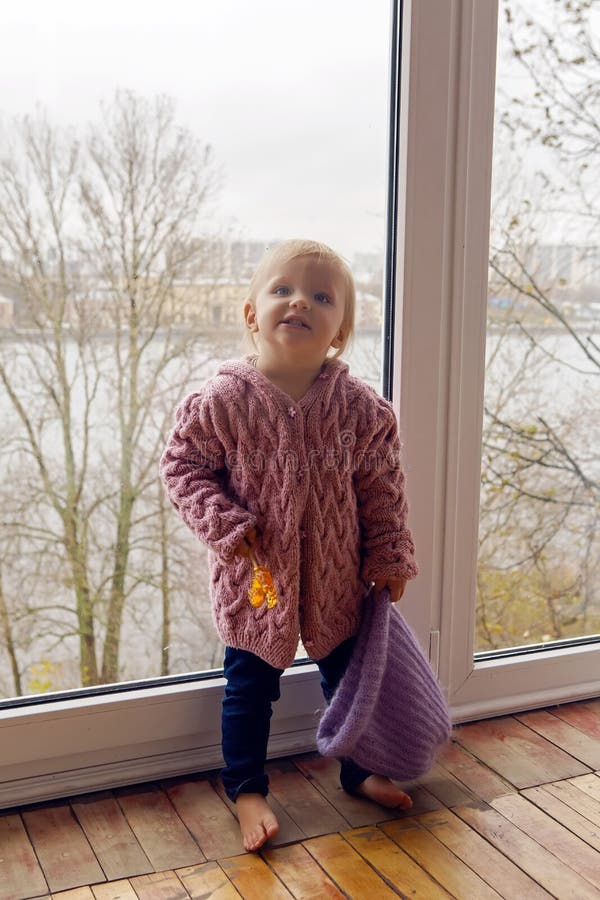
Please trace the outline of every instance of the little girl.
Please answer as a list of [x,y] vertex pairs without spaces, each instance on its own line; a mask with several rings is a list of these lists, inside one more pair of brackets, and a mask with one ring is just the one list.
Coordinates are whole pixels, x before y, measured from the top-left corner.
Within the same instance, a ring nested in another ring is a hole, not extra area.
[[[226,362],[203,387],[183,400],[159,468],[169,496],[183,521],[209,548],[213,619],[226,648],[224,662],[225,692],[222,717],[223,781],[228,797],[235,803],[246,850],[255,850],[277,833],[278,823],[267,801],[268,779],[264,771],[272,703],[279,698],[280,675],[294,659],[300,634],[307,653],[320,668],[324,696],[329,701],[347,665],[360,621],[362,604],[370,587],[390,589],[392,602],[401,599],[406,581],[417,574],[412,538],[406,524],[407,511],[396,421],[391,405],[350,373],[339,357],[353,332],[356,293],[351,272],[339,255],[318,242],[292,240],[267,251],[252,280],[244,309],[245,324],[256,351],[241,361]],[[346,758],[341,761],[341,784],[346,790],[390,807],[410,808],[411,799],[388,779],[365,770]],[[278,603],[256,607],[248,601],[253,572],[250,556],[272,572]]]

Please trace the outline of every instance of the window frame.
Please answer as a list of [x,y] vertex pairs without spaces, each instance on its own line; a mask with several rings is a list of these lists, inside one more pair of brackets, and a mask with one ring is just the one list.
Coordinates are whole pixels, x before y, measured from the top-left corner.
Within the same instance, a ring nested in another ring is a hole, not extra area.
[[413,623],[424,646],[429,632],[430,657],[448,694],[453,720],[458,722],[600,695],[600,643],[517,653],[474,661],[475,609],[487,310],[489,233],[495,90],[498,0],[453,0],[441,5],[432,0],[411,3],[411,59],[407,102],[403,105],[405,200],[403,259],[401,372],[396,375],[395,391],[402,413],[407,473],[413,505],[411,520],[422,573],[414,587]]

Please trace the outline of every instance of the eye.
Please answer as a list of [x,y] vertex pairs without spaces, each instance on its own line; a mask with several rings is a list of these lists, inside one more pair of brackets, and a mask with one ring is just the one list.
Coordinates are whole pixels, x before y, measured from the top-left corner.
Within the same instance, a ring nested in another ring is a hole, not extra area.
[[290,290],[287,286],[283,285],[278,285],[280,286],[275,287],[273,291],[274,294],[278,295],[285,296],[289,295],[290,291]]
[[315,300],[320,303],[332,303],[331,299],[327,294],[323,293],[319,293],[315,294]]

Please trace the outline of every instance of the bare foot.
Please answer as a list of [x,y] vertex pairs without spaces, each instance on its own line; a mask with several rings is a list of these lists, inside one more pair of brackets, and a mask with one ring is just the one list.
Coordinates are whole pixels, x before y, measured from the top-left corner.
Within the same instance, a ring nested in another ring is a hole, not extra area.
[[412,808],[413,804],[411,798],[386,777],[376,774],[372,774],[365,779],[356,789],[356,793],[369,799],[387,808],[398,808],[407,810]]
[[252,793],[240,793],[236,800],[236,811],[238,816],[244,847],[247,851],[254,851],[260,848],[268,839],[272,838],[278,833],[279,827],[277,820],[271,808],[264,797],[260,794]]

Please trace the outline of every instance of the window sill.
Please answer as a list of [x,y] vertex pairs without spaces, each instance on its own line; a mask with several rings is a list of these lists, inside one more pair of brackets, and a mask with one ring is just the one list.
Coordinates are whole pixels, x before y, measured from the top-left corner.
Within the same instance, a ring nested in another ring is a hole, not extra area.
[[551,646],[534,654],[525,653],[476,662],[470,671],[462,676],[458,671],[452,676],[460,686],[451,696],[450,703],[453,721],[464,722],[490,717],[510,714],[518,710],[534,709],[600,696],[600,643],[595,642],[580,646],[566,646],[555,648]]
[[[218,677],[193,683],[174,684],[82,699],[66,699],[30,707],[3,710],[0,714],[0,745],[2,749],[2,765],[0,769],[0,808],[156,779],[217,768],[222,765],[220,742],[220,709],[225,679]],[[269,749],[269,756],[281,756],[314,750],[317,713],[323,706],[318,669],[313,663],[287,670],[282,677],[281,699],[274,708]]]

